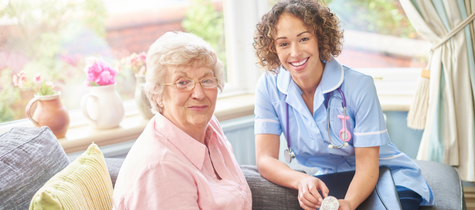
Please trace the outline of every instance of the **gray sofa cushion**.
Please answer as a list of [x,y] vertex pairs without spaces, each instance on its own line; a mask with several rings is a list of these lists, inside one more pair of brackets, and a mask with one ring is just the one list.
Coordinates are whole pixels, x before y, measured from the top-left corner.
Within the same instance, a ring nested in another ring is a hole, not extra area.
[[463,189],[461,181],[459,177],[458,171],[454,168],[448,165],[436,162],[415,160],[413,161],[419,166],[426,181],[431,188],[434,194],[435,202],[435,206],[425,206],[418,208],[421,210],[439,210],[446,209],[455,210],[466,209],[464,196],[463,195]]
[[111,177],[113,188],[115,185],[115,184],[117,177],[118,174],[121,166],[122,166],[124,159],[125,158],[107,158],[105,159],[108,169],[109,173]]
[[35,192],[42,187],[44,183],[50,179],[54,175],[66,167],[69,163],[65,153],[52,132],[48,127],[35,128],[29,127],[12,128],[9,132],[0,135],[0,198],[1,204],[0,209],[28,209],[31,200]]

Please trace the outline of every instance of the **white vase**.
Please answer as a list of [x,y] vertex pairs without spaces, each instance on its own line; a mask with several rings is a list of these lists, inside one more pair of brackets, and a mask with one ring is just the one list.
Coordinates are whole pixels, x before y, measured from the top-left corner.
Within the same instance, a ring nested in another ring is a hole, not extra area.
[[116,89],[116,84],[111,85],[101,86],[89,86],[89,94],[83,95],[81,102],[81,108],[84,115],[89,121],[91,126],[97,129],[106,129],[113,128],[118,126],[122,120],[124,116],[124,109],[122,101]]
[[146,95],[144,90],[145,80],[145,76],[143,75],[135,75],[136,80],[135,99],[137,107],[142,117],[146,119],[151,119],[154,115],[151,111],[151,105]]

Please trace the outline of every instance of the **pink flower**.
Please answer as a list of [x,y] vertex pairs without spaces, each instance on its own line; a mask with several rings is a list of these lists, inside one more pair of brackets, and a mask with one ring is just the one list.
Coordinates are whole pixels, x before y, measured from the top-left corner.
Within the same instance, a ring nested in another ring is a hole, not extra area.
[[37,73],[34,78],[35,78],[35,82],[37,83],[41,82],[41,74],[39,73]]
[[146,60],[146,53],[144,52],[143,51],[140,55],[140,57],[143,63],[144,62],[145,64]]
[[54,83],[50,81],[49,81],[44,84],[49,87],[54,87]]
[[86,70],[87,79],[86,79],[88,86],[90,86],[90,82],[95,82],[96,84],[101,86],[106,85],[114,84],[115,82],[115,77],[117,73],[117,71],[111,67],[106,63],[103,61],[99,59],[94,59],[94,58],[87,61],[90,63],[88,67],[86,67],[85,72]]
[[25,83],[26,83],[27,79],[26,72],[24,71],[20,71],[17,75],[13,75],[13,80],[14,86],[18,86],[18,87],[22,88]]

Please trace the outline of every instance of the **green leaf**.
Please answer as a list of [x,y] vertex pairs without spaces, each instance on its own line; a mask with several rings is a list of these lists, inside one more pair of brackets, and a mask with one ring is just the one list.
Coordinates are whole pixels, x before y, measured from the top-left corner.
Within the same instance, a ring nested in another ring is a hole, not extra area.
[[93,81],[89,81],[89,85],[92,86],[100,86],[100,85]]
[[41,95],[52,95],[56,93],[57,92],[53,90],[53,87],[48,86],[47,87],[46,82],[43,82],[39,92],[38,94]]

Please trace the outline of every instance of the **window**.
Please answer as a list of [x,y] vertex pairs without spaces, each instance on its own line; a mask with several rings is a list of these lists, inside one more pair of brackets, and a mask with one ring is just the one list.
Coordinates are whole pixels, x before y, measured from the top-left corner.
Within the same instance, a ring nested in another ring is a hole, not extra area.
[[[20,89],[12,85],[12,75],[24,69],[32,77],[37,73],[41,73],[42,80],[53,81],[62,93],[62,101],[68,110],[78,109],[82,95],[88,91],[84,83],[85,79],[84,69],[86,57],[92,56],[99,57],[115,68],[120,69],[120,59],[134,52],[147,51],[149,46],[161,35],[167,31],[174,30],[194,32],[210,41],[226,65],[226,75],[227,83],[223,92],[218,94],[221,98],[244,93],[253,93],[257,80],[263,71],[259,70],[252,46],[255,25],[277,0],[260,1],[250,0],[159,0],[155,1],[137,0],[49,0],[47,5],[43,0],[0,0],[0,123],[25,118],[24,108],[35,92],[30,89]],[[419,37],[411,26],[397,0],[325,0],[342,21],[345,32],[344,50],[337,59],[342,63],[354,68],[413,68],[417,69],[425,66],[430,45]],[[116,78],[121,85],[117,87],[123,101],[133,99],[135,82],[133,74],[130,70],[122,68]],[[214,27],[212,33],[204,34],[200,31],[205,24]],[[202,23],[192,16],[198,14],[205,14],[208,22]],[[207,2],[207,6],[201,6]]]
[[[133,99],[135,83],[133,72],[128,69],[121,63],[121,59],[133,53],[147,52],[150,45],[163,34],[168,31],[186,31],[194,33],[208,41],[216,50],[220,59],[226,64],[226,53],[224,33],[223,1],[199,0],[160,0],[154,1],[132,0],[1,0],[0,7],[0,123],[25,118],[25,108],[29,100],[33,98],[35,91],[30,88],[22,88],[14,87],[12,77],[22,70],[26,72],[30,81],[34,81],[33,77],[40,73],[42,81],[52,81],[55,85],[55,89],[61,91],[62,104],[69,110],[79,109],[82,96],[88,92],[85,83],[86,76],[84,72],[86,57],[96,57],[102,59],[118,71],[116,78],[118,84],[117,89],[123,101]],[[232,82],[229,75],[227,81]]]
[[[61,144],[67,153],[83,150],[94,140],[100,146],[134,139],[138,137],[146,124],[132,100],[135,83],[133,73],[126,69],[120,70],[116,80],[122,84],[118,89],[124,102],[126,115],[119,128],[98,131],[90,129],[78,108],[81,97],[86,93],[84,67],[84,57],[93,56],[102,58],[114,67],[118,66],[120,59],[134,52],[147,51],[150,44],[166,31],[173,30],[185,30],[182,24],[187,10],[194,0],[48,0],[49,4],[42,4],[45,0],[0,0],[0,134],[7,131],[13,126],[32,126],[28,120],[12,121],[25,118],[24,111],[27,103],[33,96],[33,91],[26,89],[21,91],[12,85],[12,75],[23,69],[28,70],[31,75],[41,71],[44,80],[53,80],[62,92],[62,100],[70,112],[71,124],[65,139],[60,139]],[[392,81],[376,80],[378,95],[383,94],[389,97],[380,98],[384,110],[385,103],[394,105],[403,104],[408,107],[404,99],[410,98],[415,83],[406,81],[417,78],[416,71],[425,64],[427,44],[415,35],[404,36],[372,29],[361,30],[361,26],[350,27],[348,19],[362,14],[345,17],[345,11],[335,7],[356,4],[362,8],[371,9],[369,3],[375,1],[377,6],[393,3],[398,4],[397,0],[384,1],[380,0],[329,0],[330,8],[343,20],[345,32],[344,52],[337,59],[342,63],[378,78],[387,76]],[[262,72],[256,64],[256,59],[252,45],[255,25],[277,0],[209,0],[218,14],[214,17],[222,15],[224,26],[224,37],[219,37],[220,47],[225,46],[227,81],[223,92],[219,94],[218,104],[215,114],[219,119],[226,120],[253,114],[255,85]],[[396,5],[397,13],[390,10],[372,9],[400,17],[402,10]],[[15,14],[9,8],[15,4]],[[378,83],[387,90],[382,92]],[[199,7],[196,11],[209,11]],[[407,24],[397,27],[409,27]],[[402,57],[406,62],[400,62]],[[131,111],[127,117],[127,110]],[[366,16],[371,18],[374,14]],[[399,108],[389,107],[394,110]]]

